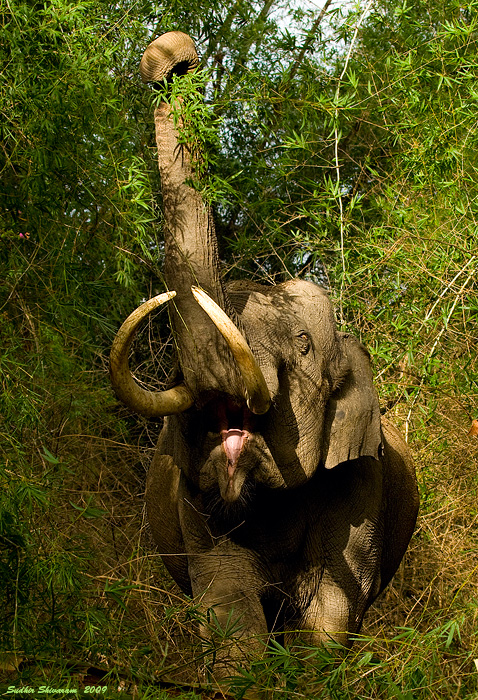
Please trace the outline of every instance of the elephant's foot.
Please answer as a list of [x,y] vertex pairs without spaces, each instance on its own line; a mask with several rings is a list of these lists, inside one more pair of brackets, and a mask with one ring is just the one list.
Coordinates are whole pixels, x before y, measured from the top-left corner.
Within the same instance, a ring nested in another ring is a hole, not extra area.
[[202,637],[206,671],[209,681],[218,684],[222,687],[227,686],[228,680],[240,675],[242,669],[247,669],[252,661],[262,657],[266,650],[268,634],[265,618],[259,600],[257,600],[257,610],[253,600],[243,600],[248,605],[240,605],[233,607],[226,605],[215,605],[208,609],[204,616],[205,620],[200,627],[200,632]]
[[326,645],[330,643],[335,643],[347,648],[351,646],[350,635],[358,631],[362,615],[356,616],[351,609],[350,603],[344,592],[334,585],[322,584],[319,594],[314,596],[307,609],[303,612],[299,627],[302,631],[301,638],[305,643],[313,645]]

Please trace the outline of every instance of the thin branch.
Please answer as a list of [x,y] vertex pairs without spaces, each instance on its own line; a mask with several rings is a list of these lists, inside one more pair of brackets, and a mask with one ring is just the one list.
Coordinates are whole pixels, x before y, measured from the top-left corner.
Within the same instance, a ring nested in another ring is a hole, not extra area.
[[209,58],[216,52],[217,48],[220,44],[220,38],[227,35],[231,27],[240,5],[240,0],[237,0],[228,13],[220,29],[210,41],[207,49],[203,58],[203,62],[206,63]]
[[337,192],[340,214],[340,244],[342,268],[342,277],[339,298],[339,310],[341,323],[344,323],[343,308],[343,294],[345,283],[346,265],[345,265],[344,242],[345,228],[342,195],[340,191],[340,170],[338,150],[339,142],[339,136],[337,127],[339,110],[338,103],[341,83],[347,70],[351,55],[357,39],[359,29],[369,10],[372,5],[374,0],[369,0],[357,23],[352,40],[349,47],[343,69],[338,80],[335,96],[335,111],[334,115],[335,127],[334,131],[335,151],[335,167],[337,188]]
[[300,51],[291,68],[286,85],[288,85],[293,80],[304,59],[305,54],[309,49],[313,41],[315,40],[318,29],[328,9],[332,2],[332,0],[326,0],[326,2],[317,18],[308,33],[305,41]]
[[[227,96],[230,91],[230,86],[235,84],[238,75],[244,70],[244,66],[246,59],[251,47],[254,42],[258,45],[262,42],[263,27],[273,5],[276,0],[266,0],[259,14],[249,25],[243,32],[246,38],[234,65],[228,75],[228,79],[224,89],[221,102],[227,101]],[[216,113],[221,110],[216,107]],[[228,15],[226,21],[230,20]]]
[[475,260],[477,256],[473,255],[468,261],[463,268],[460,269],[455,276],[446,286],[438,296],[436,300],[430,309],[425,316],[424,321],[425,322],[431,317],[432,313],[440,300],[452,286],[458,278],[458,277],[462,275],[466,268]]
[[249,36],[242,49],[231,72],[231,77],[237,74],[238,71],[243,68],[243,65],[253,43],[255,42],[259,44],[261,41],[261,31],[275,0],[266,0],[260,13],[254,21],[254,31],[250,31]]
[[[428,367],[436,349],[441,338],[447,329],[451,318],[453,314],[459,299],[463,293],[471,279],[474,277],[476,271],[474,268],[468,276],[456,295],[449,313],[440,331],[436,337],[433,345],[427,357],[425,370],[409,410],[407,416],[405,423],[405,440],[408,442],[409,427],[412,411],[421,392],[425,379],[426,368]],[[477,256],[473,256],[474,259]]]

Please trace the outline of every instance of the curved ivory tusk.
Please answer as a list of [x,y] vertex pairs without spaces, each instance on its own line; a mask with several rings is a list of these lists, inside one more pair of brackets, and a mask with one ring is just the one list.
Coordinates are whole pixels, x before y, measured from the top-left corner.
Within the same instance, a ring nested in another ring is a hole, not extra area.
[[173,298],[177,293],[173,291],[156,296],[144,303],[129,315],[118,331],[113,342],[110,355],[110,375],[112,384],[117,397],[122,401],[132,410],[144,416],[151,418],[180,413],[184,411],[194,403],[190,392],[184,384],[165,391],[153,392],[143,389],[135,382],[129,369],[128,358],[130,348],[137,329],[144,318],[156,308]]
[[270,394],[262,372],[258,365],[246,340],[224,311],[200,288],[193,286],[191,289],[194,297],[224,337],[231,351],[238,366],[246,388],[246,398],[249,409],[256,414],[263,414],[268,411],[271,401]]

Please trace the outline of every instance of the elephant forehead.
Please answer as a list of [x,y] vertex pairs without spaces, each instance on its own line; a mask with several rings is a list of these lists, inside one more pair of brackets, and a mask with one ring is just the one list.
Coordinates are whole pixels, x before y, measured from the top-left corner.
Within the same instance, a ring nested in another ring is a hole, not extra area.
[[279,285],[275,288],[277,296],[281,296],[286,300],[300,308],[310,311],[322,310],[324,314],[333,314],[333,310],[331,301],[327,292],[324,288],[310,281],[297,279],[293,279]]
[[253,292],[249,297],[248,301],[243,310],[242,317],[248,339],[255,351],[259,352],[262,347],[267,353],[277,358],[287,356],[293,351],[292,342],[294,337],[301,332],[308,330],[307,323],[293,304],[285,303],[281,298],[273,297],[259,293]]
[[282,357],[284,344],[291,334],[292,319],[284,317],[283,313],[273,305],[269,297],[261,293],[253,292],[249,297],[243,309],[241,318],[247,334],[247,338],[253,352],[264,373],[264,364],[270,363],[275,367],[278,360]]
[[290,305],[296,315],[304,322],[308,329],[317,340],[321,339],[325,342],[335,342],[336,330],[336,322],[333,307],[327,292],[321,287],[312,282],[301,280],[290,280],[282,285],[278,285],[278,295],[284,299],[284,303]]
[[322,288],[312,282],[295,279],[274,287],[271,296],[271,302],[275,308],[281,310],[281,314],[297,320],[302,330],[308,330],[318,340],[322,337],[332,339],[335,335],[336,325],[333,307],[327,292]]
[[250,341],[254,337],[264,342],[283,341],[303,331],[308,331],[317,345],[325,349],[328,345],[336,343],[336,326],[332,305],[327,293],[324,289],[309,281],[295,279],[275,286],[268,287],[260,285],[248,286],[244,285],[231,287],[231,300],[241,317]]
[[271,323],[275,320],[279,322],[284,313],[272,302],[274,301],[269,294],[261,293],[263,292],[254,291],[249,294],[246,302],[243,308],[242,314],[242,318],[246,323],[248,322],[252,325],[257,324],[263,321]]

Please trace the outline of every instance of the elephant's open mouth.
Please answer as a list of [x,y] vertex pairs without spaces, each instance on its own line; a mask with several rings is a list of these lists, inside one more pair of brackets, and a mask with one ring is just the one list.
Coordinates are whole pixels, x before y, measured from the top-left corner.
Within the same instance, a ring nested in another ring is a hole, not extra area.
[[201,411],[207,418],[208,424],[207,428],[210,432],[220,434],[225,431],[233,430],[244,431],[250,433],[254,432],[258,429],[258,425],[260,418],[252,413],[248,408],[245,401],[228,395],[221,394],[217,394],[212,397],[208,397],[207,401],[201,403]]
[[259,418],[250,411],[243,399],[237,399],[231,396],[219,395],[210,400],[203,409],[208,418],[209,432],[220,436],[223,451],[225,455],[224,463],[225,479],[222,485],[221,494],[226,501],[233,501],[238,498],[244,475],[238,479],[237,469],[240,458],[258,427]]

